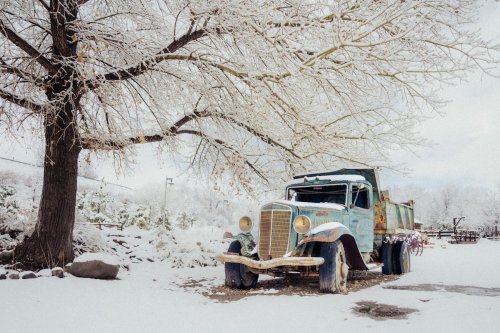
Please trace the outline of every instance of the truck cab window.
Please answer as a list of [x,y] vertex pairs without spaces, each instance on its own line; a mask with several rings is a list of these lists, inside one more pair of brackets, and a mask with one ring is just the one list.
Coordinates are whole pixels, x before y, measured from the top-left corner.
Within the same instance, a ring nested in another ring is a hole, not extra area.
[[291,188],[288,191],[287,196],[287,200],[302,202],[321,203],[334,203],[344,205],[346,205],[347,189],[347,185],[343,184],[339,184],[337,185],[333,185],[311,186]]
[[356,185],[352,186],[352,204],[356,207],[362,208],[365,209],[369,209],[370,207],[369,192],[367,187],[365,186],[363,187],[355,186]]

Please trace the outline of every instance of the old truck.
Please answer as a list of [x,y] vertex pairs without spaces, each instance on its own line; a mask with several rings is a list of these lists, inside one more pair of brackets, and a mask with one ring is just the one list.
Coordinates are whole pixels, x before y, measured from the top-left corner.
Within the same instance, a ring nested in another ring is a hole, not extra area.
[[387,191],[380,191],[377,169],[342,169],[329,172],[304,174],[297,176],[286,185],[285,200],[272,201],[261,208],[257,241],[251,233],[253,223],[249,217],[242,217],[239,222],[241,233],[234,235],[226,232],[226,237],[234,238],[227,252],[218,256],[217,259],[225,263],[225,282],[228,287],[246,289],[256,286],[259,274],[278,276],[293,274],[297,276],[319,277],[319,287],[322,292],[333,293],[347,293],[347,278],[349,270],[367,270],[371,267],[382,266],[382,274],[402,274],[410,271],[410,256],[404,235],[411,234],[414,228],[413,201],[402,203],[391,202]]

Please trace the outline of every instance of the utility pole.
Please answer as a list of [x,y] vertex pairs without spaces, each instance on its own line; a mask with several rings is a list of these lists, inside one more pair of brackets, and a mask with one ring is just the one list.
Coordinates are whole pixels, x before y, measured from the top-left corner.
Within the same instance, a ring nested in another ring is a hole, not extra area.
[[229,212],[228,207],[229,205],[229,201],[225,199],[226,200],[223,200],[224,213],[226,220],[227,225],[231,224],[230,223],[230,221],[228,213]]
[[166,208],[167,204],[167,192],[168,186],[172,186],[174,185],[173,180],[174,179],[170,177],[169,178],[167,174],[165,182],[164,203],[164,209]]

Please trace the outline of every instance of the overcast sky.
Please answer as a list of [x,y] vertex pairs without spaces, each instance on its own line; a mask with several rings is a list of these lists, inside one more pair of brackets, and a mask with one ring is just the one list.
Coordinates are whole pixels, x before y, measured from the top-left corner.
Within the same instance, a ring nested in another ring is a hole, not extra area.
[[[500,183],[500,78],[495,78],[479,73],[469,76],[467,82],[461,82],[440,92],[440,97],[451,102],[442,111],[445,115],[435,117],[421,124],[417,130],[434,144],[430,147],[417,149],[418,156],[405,152],[394,152],[392,159],[396,165],[404,163],[412,171],[406,175],[399,175],[387,171],[383,173],[383,185],[412,184],[424,187],[436,187],[450,183],[469,184],[477,183],[495,185]],[[144,145],[137,149],[139,154],[133,159],[137,162],[130,171],[117,177],[113,170],[112,161],[94,161],[93,165],[107,181],[116,182],[136,187],[142,184],[157,183],[167,175],[176,179],[182,176],[182,171],[171,163],[156,157],[154,145]],[[500,36],[500,2],[486,0],[480,14],[480,26],[484,36],[490,39]],[[10,157],[29,162],[35,161],[40,153],[40,146],[34,145],[30,139],[25,140],[21,139],[19,143],[0,143],[0,157]],[[6,164],[0,164],[0,168],[5,168]]]

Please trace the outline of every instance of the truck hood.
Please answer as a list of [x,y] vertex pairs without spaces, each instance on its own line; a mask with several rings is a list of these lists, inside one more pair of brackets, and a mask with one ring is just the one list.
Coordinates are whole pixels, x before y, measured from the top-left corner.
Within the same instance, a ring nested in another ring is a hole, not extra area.
[[281,204],[292,207],[296,207],[300,209],[313,209],[315,208],[331,210],[336,211],[342,211],[346,209],[346,207],[342,205],[334,203],[315,203],[303,202],[293,201],[283,200],[279,200],[277,201],[273,201],[273,203]]

